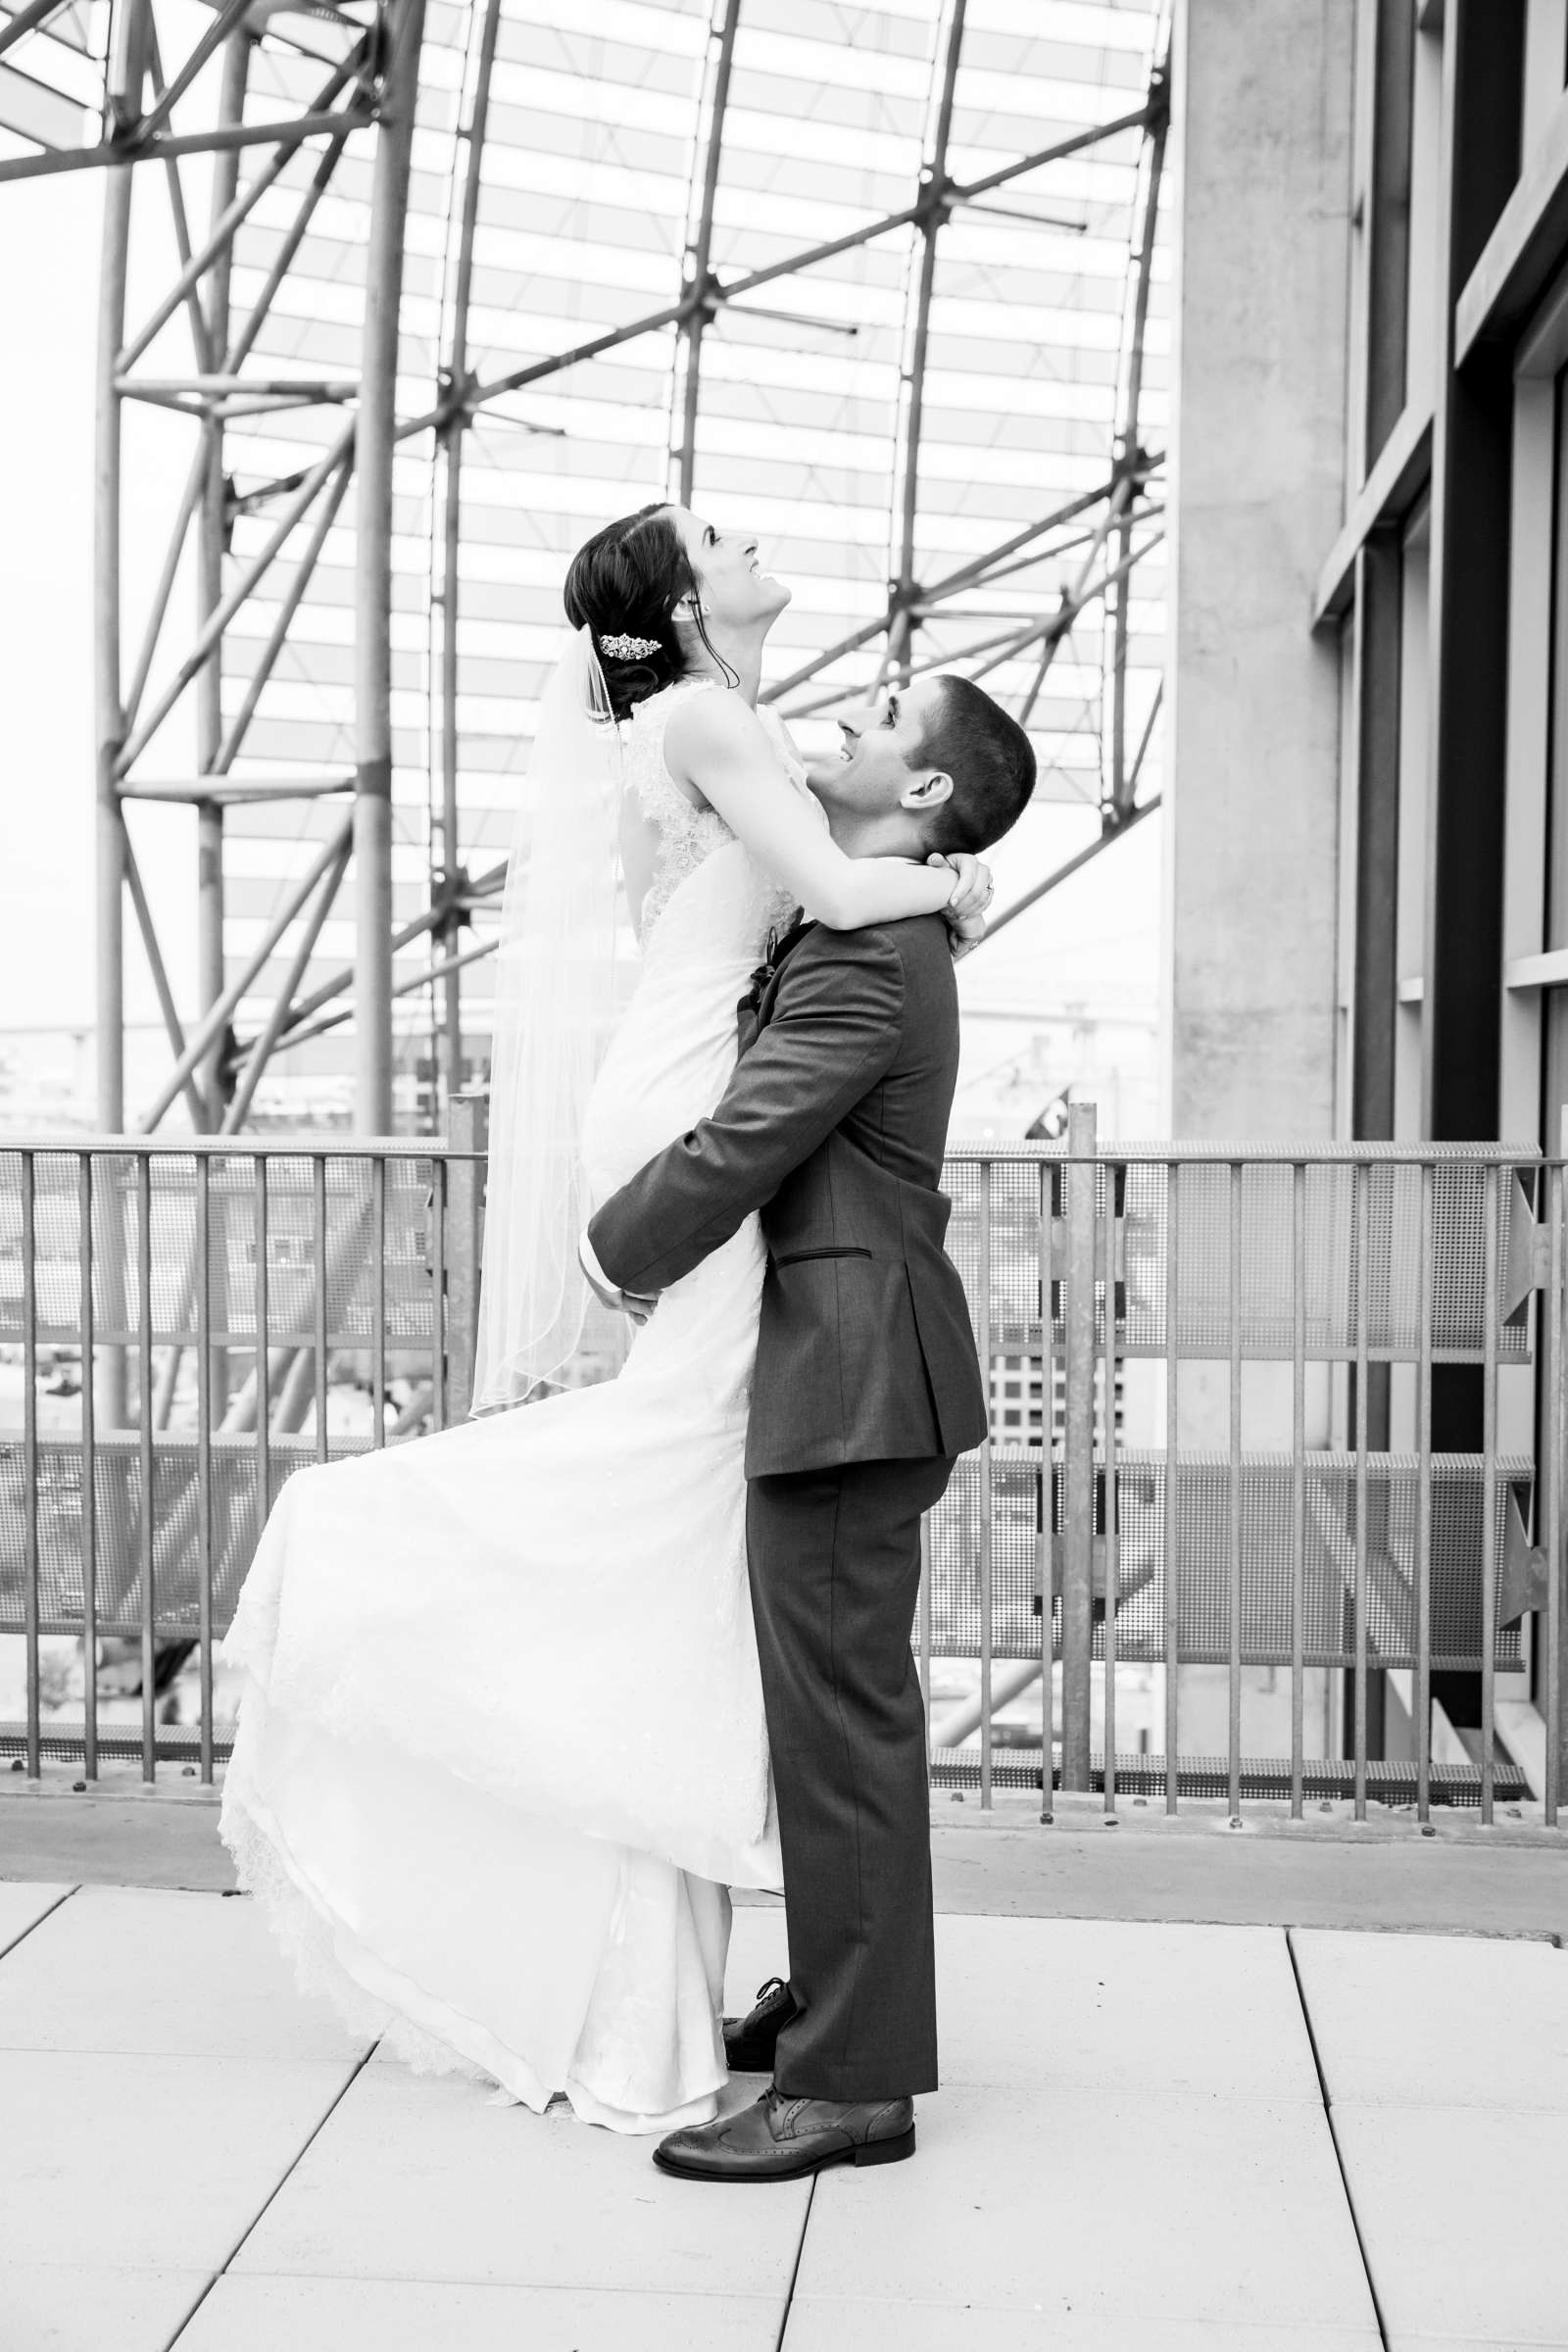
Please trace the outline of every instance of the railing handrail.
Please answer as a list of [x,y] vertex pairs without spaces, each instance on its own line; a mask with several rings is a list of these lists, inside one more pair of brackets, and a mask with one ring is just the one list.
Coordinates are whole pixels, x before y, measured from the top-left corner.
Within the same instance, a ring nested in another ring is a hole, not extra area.
[[[1536,1145],[1482,1142],[1282,1142],[1200,1139],[1104,1141],[1091,1154],[1073,1155],[1064,1140],[954,1139],[947,1147],[948,1161],[1116,1165],[1489,1165],[1541,1169],[1568,1166],[1568,1158],[1545,1154]],[[486,1152],[458,1145],[447,1136],[368,1136],[347,1131],[302,1129],[290,1133],[0,1134],[0,1152],[35,1154],[213,1157],[316,1157],[483,1160]]]
[[213,1134],[48,1135],[0,1135],[0,1152],[103,1156],[249,1157],[316,1157],[482,1160],[488,1155],[482,1151],[456,1145],[447,1137],[366,1136],[346,1131],[304,1130],[292,1135]]
[[1072,1154],[1065,1142],[956,1139],[946,1148],[948,1161],[1050,1163],[1055,1165],[1166,1165],[1187,1164],[1309,1166],[1314,1165],[1460,1165],[1545,1168],[1568,1165],[1568,1158],[1545,1156],[1536,1145],[1495,1143],[1270,1142],[1216,1140],[1101,1142],[1092,1153]]

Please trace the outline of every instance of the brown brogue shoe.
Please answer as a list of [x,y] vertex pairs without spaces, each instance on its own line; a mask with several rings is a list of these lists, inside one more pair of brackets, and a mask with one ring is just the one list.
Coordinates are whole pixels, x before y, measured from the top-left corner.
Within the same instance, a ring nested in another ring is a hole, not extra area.
[[683,2128],[660,2142],[653,2160],[662,2171],[693,2180],[745,2182],[789,2180],[811,2175],[835,2163],[852,2162],[858,2166],[901,2161],[914,2154],[915,2132],[911,2098],[855,2102],[789,2096],[772,2087],[752,2106],[701,2126]]

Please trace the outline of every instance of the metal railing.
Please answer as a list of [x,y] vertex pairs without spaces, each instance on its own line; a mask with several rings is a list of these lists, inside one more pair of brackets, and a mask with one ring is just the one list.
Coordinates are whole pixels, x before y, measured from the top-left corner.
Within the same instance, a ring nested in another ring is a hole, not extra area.
[[[1092,1112],[1079,1105],[1065,1144],[954,1150],[950,1248],[964,1279],[993,1403],[990,1441],[963,1461],[929,1524],[915,1644],[932,1729],[932,1782],[991,1805],[998,1792],[1099,1791],[1108,1815],[1124,1800],[1305,1804],[1472,1806],[1489,1822],[1499,1803],[1555,1824],[1562,1761],[1563,1166],[1499,1147],[1096,1146]],[[448,1139],[393,1142],[329,1136],[38,1141],[0,1146],[0,1650],[22,1646],[24,1701],[0,1745],[33,1776],[44,1761],[176,1763],[210,1781],[228,1747],[214,1660],[272,1497],[294,1468],[438,1428],[467,1412],[481,1239],[482,1103],[457,1099]],[[1434,1677],[1470,1677],[1479,1722],[1435,1743]],[[1498,1734],[1498,1682],[1541,1732],[1541,1759],[1527,1775]],[[80,1658],[81,1697],[46,1683],[62,1648]]]
[[[149,1782],[161,1761],[188,1762],[206,1782],[226,1750],[215,1707],[215,1656],[274,1495],[295,1468],[385,1445],[466,1416],[476,1322],[482,1160],[475,1125],[481,1104],[455,1101],[452,1135],[438,1143],[337,1138],[124,1138],[0,1147],[0,1341],[21,1362],[19,1410],[0,1409],[0,1631],[24,1641],[24,1722],[0,1725],[0,1740],[36,1777],[43,1756],[79,1757],[90,1780],[103,1756],[136,1755]],[[43,1717],[43,1644],[54,1637],[81,1643],[81,1717]],[[141,1702],[134,1727],[103,1699],[105,1646],[132,1649],[123,1676]],[[358,1376],[365,1409],[345,1417],[345,1385],[328,1374],[347,1365]],[[169,1685],[192,1668],[194,1729]],[[63,1396],[46,1422],[48,1357]]]
[[[961,1464],[933,1521],[916,1637],[938,1785],[1040,1789],[1050,1819],[1054,1788],[1160,1799],[1172,1814],[1185,1796],[1280,1799],[1298,1818],[1308,1801],[1407,1805],[1424,1825],[1436,1803],[1473,1805],[1489,1823],[1499,1799],[1555,1824],[1562,1763],[1563,1165],[1499,1146],[1096,1146],[1092,1106],[1080,1106],[1064,1145],[955,1150],[946,1177],[956,1207],[948,1244],[964,1276],[994,1400],[990,1442]],[[1539,1722],[1541,1757],[1534,1784],[1496,1738],[1499,1675]],[[1480,1724],[1434,1755],[1434,1675],[1471,1678]],[[1204,1672],[1223,1678],[1223,1737],[1196,1744],[1184,1736],[1186,1704]],[[935,1664],[977,1657],[978,1689],[943,1720],[932,1690]],[[1155,1719],[1135,1752],[1118,1747],[1118,1709],[1135,1667]],[[1392,1706],[1406,1723],[1408,1755],[1376,1755],[1375,1720]],[[1150,1443],[1126,1444],[1121,1394],[1136,1373]],[[1033,1433],[1005,1427],[1007,1386],[1039,1398]],[[1016,1717],[1034,1680],[1040,1699],[1032,1733]],[[1281,1734],[1277,1753],[1259,1752],[1258,1721]],[[996,1716],[1014,1709],[1006,1746]],[[1306,1743],[1309,1698],[1320,1748]]]

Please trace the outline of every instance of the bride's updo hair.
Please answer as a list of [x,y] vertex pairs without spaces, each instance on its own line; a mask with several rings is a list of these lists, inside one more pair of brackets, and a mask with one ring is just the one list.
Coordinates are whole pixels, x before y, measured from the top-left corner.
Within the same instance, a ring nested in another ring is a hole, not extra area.
[[[674,619],[677,605],[690,598],[698,632],[732,682],[739,682],[709,640],[701,614],[699,583],[667,507],[663,502],[650,505],[602,528],[577,551],[569,566],[564,591],[564,613],[572,629],[590,628],[616,722],[623,721],[637,705],[671,684],[687,672]],[[655,650],[630,655],[610,650],[614,640],[641,640]]]
[[[636,705],[683,676],[685,667],[674,621],[675,607],[686,597],[696,603],[699,585],[666,505],[657,503],[609,524],[588,540],[573,557],[564,585],[564,604],[569,625],[590,628],[616,721],[623,720]],[[657,650],[632,657],[618,657],[607,649],[606,639],[641,639]]]

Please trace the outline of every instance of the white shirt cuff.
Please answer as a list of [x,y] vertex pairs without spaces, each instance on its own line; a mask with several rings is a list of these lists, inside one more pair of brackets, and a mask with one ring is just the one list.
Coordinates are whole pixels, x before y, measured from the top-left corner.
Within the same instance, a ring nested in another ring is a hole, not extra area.
[[580,1237],[578,1248],[579,1263],[591,1284],[596,1284],[606,1291],[614,1292],[619,1288],[606,1276],[594,1250],[586,1231]]

